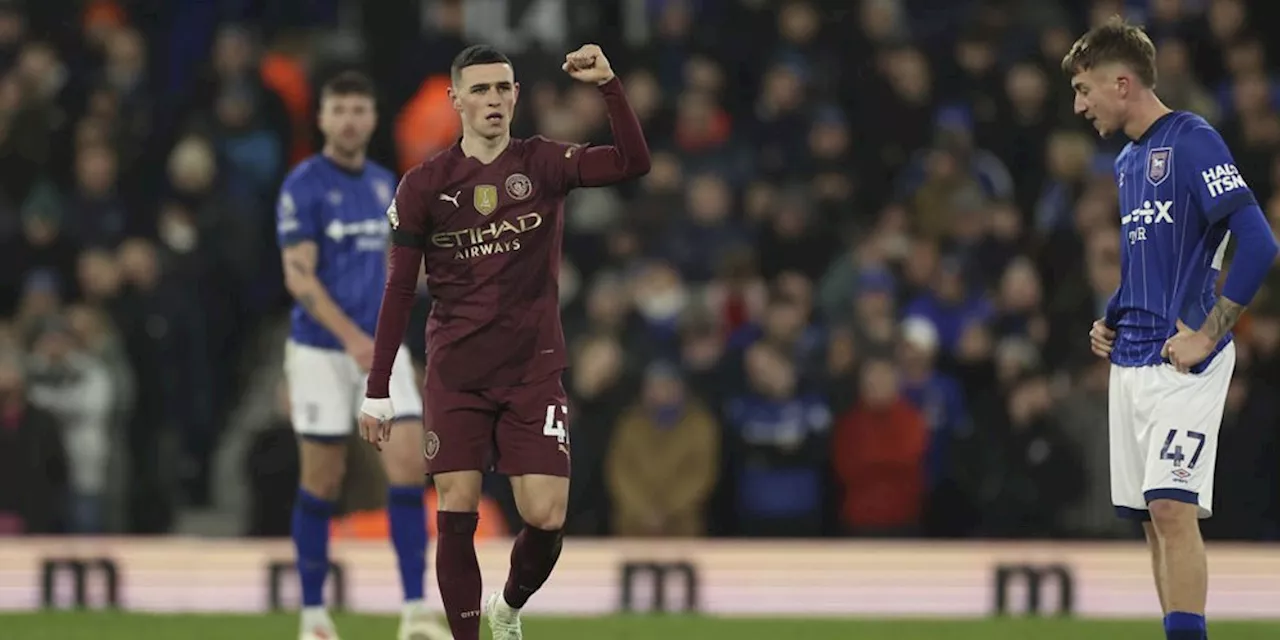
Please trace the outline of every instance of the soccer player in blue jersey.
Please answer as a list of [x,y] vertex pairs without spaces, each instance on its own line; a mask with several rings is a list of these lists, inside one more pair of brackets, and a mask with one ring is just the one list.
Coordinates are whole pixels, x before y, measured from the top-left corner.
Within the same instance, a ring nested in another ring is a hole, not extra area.
[[[1061,62],[1074,90],[1074,111],[1088,119],[1103,138],[1118,133],[1130,140],[1115,161],[1122,239],[1121,284],[1090,333],[1092,351],[1112,363],[1109,398],[1110,459],[1113,503],[1121,515],[1141,519],[1152,554],[1156,588],[1164,613],[1164,626],[1168,640],[1200,640],[1208,637],[1204,618],[1207,593],[1206,554],[1197,519],[1210,517],[1219,428],[1236,358],[1230,330],[1254,296],[1277,255],[1277,242],[1260,208],[1218,132],[1198,115],[1169,109],[1156,97],[1155,46],[1143,31],[1116,18],[1081,36]],[[1229,238],[1235,238],[1236,250],[1220,296],[1214,289]]]
[[[374,86],[365,76],[349,71],[328,81],[322,89],[318,121],[325,138],[323,152],[300,163],[284,181],[277,205],[277,229],[287,287],[296,301],[284,360],[294,428],[299,435],[301,474],[292,527],[302,591],[301,640],[336,640],[338,636],[323,604],[323,589],[329,565],[328,544],[331,514],[344,476],[345,442],[355,423],[373,356],[373,341],[387,270],[390,227],[384,213],[393,200],[397,176],[366,158],[366,148],[376,125]],[[425,610],[423,602],[427,539],[424,502],[425,475],[420,396],[408,351],[403,347],[391,377],[390,392],[401,412],[395,417],[391,435],[381,453],[390,482],[388,508],[392,541],[398,558],[405,602],[398,636],[400,640],[442,640],[450,638],[447,629]]]

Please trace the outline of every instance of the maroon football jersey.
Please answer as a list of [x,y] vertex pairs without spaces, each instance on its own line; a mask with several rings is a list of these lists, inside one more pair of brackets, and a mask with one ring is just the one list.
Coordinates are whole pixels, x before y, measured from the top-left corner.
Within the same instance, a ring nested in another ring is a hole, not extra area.
[[512,385],[536,380],[566,368],[567,362],[559,309],[558,273],[561,259],[564,197],[576,185],[580,155],[576,146],[536,138],[512,140],[506,150],[488,165],[465,155],[457,144],[430,162],[429,169],[409,174],[396,200],[400,228],[422,232],[426,239],[424,250],[428,288],[434,302],[427,326],[428,366],[432,379],[451,389],[472,389]]
[[628,104],[620,81],[614,79],[599,87],[609,112],[614,145],[587,147],[540,138],[512,139],[506,149],[488,165],[465,155],[458,143],[405,174],[388,214],[392,227],[391,262],[375,340],[375,354],[366,394],[372,398],[386,398],[390,369],[402,337],[420,265],[425,261],[428,285],[434,303],[427,327],[428,383],[456,390],[475,390],[534,382],[568,366],[559,309],[558,273],[561,259],[564,197],[576,186],[603,186],[646,174],[651,157],[639,123]]

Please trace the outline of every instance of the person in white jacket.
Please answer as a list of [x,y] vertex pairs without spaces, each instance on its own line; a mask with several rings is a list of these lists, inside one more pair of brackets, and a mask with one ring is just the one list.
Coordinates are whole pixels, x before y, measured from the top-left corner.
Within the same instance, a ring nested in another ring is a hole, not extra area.
[[59,316],[44,319],[38,323],[32,336],[28,394],[30,402],[55,416],[59,421],[68,458],[70,475],[70,528],[77,533],[101,533],[104,525],[104,495],[106,491],[111,438],[109,433],[114,402],[113,388],[109,371],[103,363],[80,348],[67,322]]

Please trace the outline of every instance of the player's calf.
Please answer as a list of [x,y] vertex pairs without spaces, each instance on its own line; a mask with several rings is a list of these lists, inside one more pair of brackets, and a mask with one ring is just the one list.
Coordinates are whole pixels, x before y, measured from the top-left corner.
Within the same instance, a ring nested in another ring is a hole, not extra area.
[[346,448],[342,441],[324,440],[303,437],[299,445],[300,467],[300,485],[293,512],[291,530],[296,553],[297,570],[301,584],[304,634],[313,629],[331,629],[332,625],[324,611],[323,590],[329,567],[329,535],[331,518],[345,472]]
[[517,536],[511,555],[511,565],[502,596],[502,602],[516,612],[545,584],[556,564],[562,550],[563,530],[567,510],[569,478],[544,475],[528,475],[511,478],[517,507],[526,525]]
[[432,475],[438,496],[437,530],[438,534],[436,566],[440,595],[454,640],[478,640],[481,614],[481,575],[475,548],[474,538],[478,523],[478,511],[481,493],[482,475],[480,471],[459,471]]
[[1166,609],[1165,624],[1167,640],[1201,640],[1207,636],[1204,616],[1207,594],[1207,565],[1205,548],[1198,523],[1198,505],[1166,499],[1157,499],[1148,505],[1163,561],[1163,596]]
[[390,441],[382,448],[381,457],[389,482],[387,504],[391,540],[397,556],[405,604],[404,616],[409,617],[420,615],[425,595],[426,548],[428,543],[424,500],[425,480],[425,467],[422,454],[421,421],[415,420],[399,420],[392,425]]
[[1160,603],[1162,615],[1170,613],[1164,593],[1165,575],[1165,568],[1162,547],[1152,522],[1142,522],[1144,536],[1151,554],[1153,574],[1158,599]]

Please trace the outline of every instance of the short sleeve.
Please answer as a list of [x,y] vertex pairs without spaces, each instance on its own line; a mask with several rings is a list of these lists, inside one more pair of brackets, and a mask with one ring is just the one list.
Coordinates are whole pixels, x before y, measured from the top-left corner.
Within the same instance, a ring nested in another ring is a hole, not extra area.
[[1228,148],[1218,132],[1206,125],[1198,126],[1179,136],[1173,150],[1173,161],[1179,172],[1179,179],[1187,196],[1191,198],[1191,205],[1202,214],[1208,223],[1215,224],[1240,208],[1256,203],[1255,196],[1240,173]]
[[407,173],[399,183],[394,197],[386,213],[387,217],[392,229],[392,242],[397,245],[421,248],[425,246],[425,238],[428,226],[427,195],[433,190],[428,177],[430,173],[421,165]]
[[532,170],[540,175],[532,176],[537,183],[548,185],[559,194],[565,194],[580,185],[579,165],[586,145],[568,143],[552,140],[539,135],[531,139],[533,146],[530,165]]
[[297,176],[290,176],[281,188],[276,207],[277,229],[277,236],[280,247],[285,247],[305,241],[315,241],[319,239],[321,226],[318,203],[313,190],[308,188],[304,181]]

